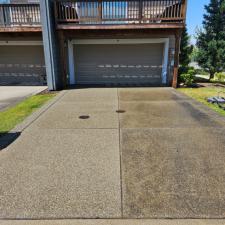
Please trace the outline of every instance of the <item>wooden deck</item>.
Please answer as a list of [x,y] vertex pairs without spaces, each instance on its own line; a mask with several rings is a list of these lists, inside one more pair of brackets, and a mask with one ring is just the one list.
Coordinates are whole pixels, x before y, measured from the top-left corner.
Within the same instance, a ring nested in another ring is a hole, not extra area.
[[88,1],[80,0],[55,0],[55,15],[57,27],[59,29],[123,29],[164,28],[183,28],[186,20],[186,12],[187,0],[122,0],[86,0]]
[[0,32],[39,32],[43,29],[41,29],[40,8],[40,4],[34,4],[28,3],[30,4],[0,4]]
[[[184,27],[186,16],[186,12],[187,0],[55,0],[54,9],[56,28],[59,30],[84,30],[91,29],[89,30],[124,29],[179,29]],[[27,4],[0,4],[0,32],[41,32],[41,26],[40,5],[31,3]]]

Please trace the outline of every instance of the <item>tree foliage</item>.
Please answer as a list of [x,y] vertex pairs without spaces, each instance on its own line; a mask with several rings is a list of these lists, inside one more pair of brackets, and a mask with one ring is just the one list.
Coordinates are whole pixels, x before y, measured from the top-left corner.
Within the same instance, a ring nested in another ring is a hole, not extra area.
[[197,60],[200,66],[207,70],[210,74],[210,78],[213,78],[215,73],[223,71],[225,68],[225,0],[211,0],[209,5],[205,6],[206,14],[205,12],[203,24],[203,29],[198,31],[197,36],[197,45],[198,49]]
[[187,67],[191,61],[191,55],[193,48],[194,47],[190,45],[190,38],[188,34],[186,26],[185,27],[185,28],[182,33],[181,40],[181,45],[180,49],[179,62],[182,67]]

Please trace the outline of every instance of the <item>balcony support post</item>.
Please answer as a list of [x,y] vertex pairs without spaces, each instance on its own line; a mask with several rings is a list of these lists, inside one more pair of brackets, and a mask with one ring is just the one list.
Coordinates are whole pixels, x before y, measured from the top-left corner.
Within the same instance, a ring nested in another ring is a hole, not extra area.
[[60,30],[59,32],[58,30],[59,47],[60,47],[59,51],[60,55],[60,61],[61,67],[60,65],[61,70],[61,74],[62,78],[63,88],[66,88],[68,83],[67,78],[67,50],[66,41],[63,30]]
[[60,71],[60,66],[58,52],[58,48],[57,33],[55,29],[55,23],[53,15],[53,11],[54,9],[52,0],[41,0],[40,3],[41,20],[42,26],[42,30],[44,49],[45,61],[47,77],[47,82],[49,90],[56,90],[61,89],[62,81]]
[[181,34],[182,30],[177,30],[175,34],[175,46],[174,61],[174,70],[173,79],[172,86],[173,88],[177,88],[178,74],[179,64],[179,60],[180,46]]

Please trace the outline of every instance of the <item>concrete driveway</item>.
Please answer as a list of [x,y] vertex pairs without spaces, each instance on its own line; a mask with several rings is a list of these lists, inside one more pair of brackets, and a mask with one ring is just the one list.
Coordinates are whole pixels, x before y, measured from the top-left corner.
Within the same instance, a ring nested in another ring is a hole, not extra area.
[[45,86],[0,86],[0,111],[4,110],[9,107],[12,106],[21,101],[25,98],[43,91],[48,88]]
[[102,218],[106,219],[127,218],[143,218],[148,219],[157,218],[225,218],[225,120],[212,111],[169,88],[103,88],[89,89],[66,90],[61,97],[27,127],[18,139],[7,148],[0,152],[0,219],[74,219],[78,218],[83,219]]

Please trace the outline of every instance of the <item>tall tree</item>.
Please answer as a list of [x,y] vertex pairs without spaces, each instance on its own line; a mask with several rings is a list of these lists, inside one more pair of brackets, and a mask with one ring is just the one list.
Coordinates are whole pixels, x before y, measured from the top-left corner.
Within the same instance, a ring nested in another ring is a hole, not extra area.
[[193,48],[194,47],[190,45],[190,38],[187,31],[187,27],[185,25],[185,28],[182,33],[181,40],[181,45],[180,49],[179,62],[182,67],[187,67],[189,64],[191,60],[191,57],[190,56],[192,52]]
[[210,75],[210,79],[214,77],[215,72],[222,72],[225,68],[225,0],[211,0],[209,5],[205,6],[206,14],[205,12],[203,24],[203,29],[198,31],[197,38],[197,45],[198,49],[197,60],[200,66],[209,71]]

